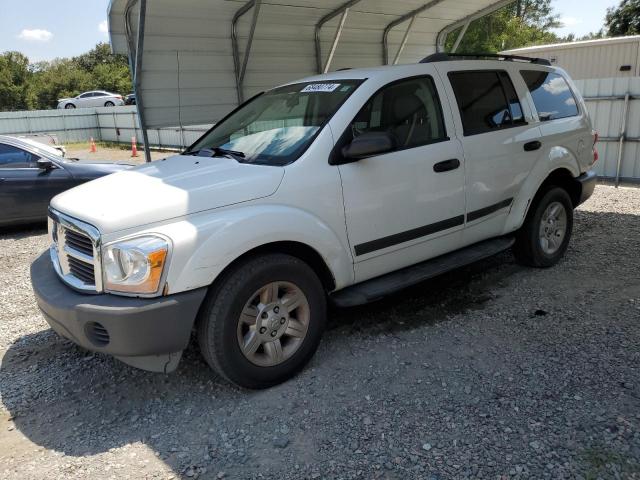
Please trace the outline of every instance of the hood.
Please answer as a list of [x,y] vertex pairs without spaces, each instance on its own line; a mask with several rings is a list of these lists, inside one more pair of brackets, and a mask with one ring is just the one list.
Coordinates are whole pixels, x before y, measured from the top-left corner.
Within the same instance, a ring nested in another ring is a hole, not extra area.
[[115,173],[81,185],[56,196],[50,204],[54,209],[93,225],[103,233],[110,233],[125,229],[149,224],[272,195],[277,189],[284,175],[284,168],[239,163],[233,159],[214,157],[175,156]]
[[134,164],[118,163],[105,161],[79,160],[74,161],[69,159],[59,163],[61,166],[71,174],[74,178],[83,179],[94,179],[109,174],[124,170],[132,167]]

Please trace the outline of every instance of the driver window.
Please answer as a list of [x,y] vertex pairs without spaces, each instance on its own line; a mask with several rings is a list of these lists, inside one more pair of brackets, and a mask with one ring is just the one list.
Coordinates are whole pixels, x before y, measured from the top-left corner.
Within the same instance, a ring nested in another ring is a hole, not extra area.
[[366,132],[373,131],[390,133],[397,145],[396,150],[413,148],[447,139],[439,98],[432,77],[420,77],[393,83],[385,87],[374,95],[358,114],[351,125],[352,139]]
[[5,168],[36,168],[38,157],[28,152],[13,146],[4,144],[0,144],[0,169]]

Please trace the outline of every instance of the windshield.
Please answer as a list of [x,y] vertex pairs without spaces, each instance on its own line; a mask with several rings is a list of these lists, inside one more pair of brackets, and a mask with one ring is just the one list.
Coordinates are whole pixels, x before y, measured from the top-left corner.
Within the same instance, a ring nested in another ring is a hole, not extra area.
[[255,98],[223,120],[190,147],[187,153],[208,149],[217,153],[232,152],[234,157],[242,162],[281,166],[295,161],[309,146],[323,127],[343,103],[364,80],[336,80],[323,82],[308,82],[289,85],[271,90]]

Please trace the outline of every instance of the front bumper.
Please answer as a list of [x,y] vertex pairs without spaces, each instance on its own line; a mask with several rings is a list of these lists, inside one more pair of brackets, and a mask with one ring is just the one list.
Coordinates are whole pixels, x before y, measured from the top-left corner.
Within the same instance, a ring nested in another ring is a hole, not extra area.
[[582,174],[575,179],[581,184],[581,193],[578,205],[583,203],[592,196],[594,190],[597,183],[597,174],[592,170]]
[[196,316],[208,289],[202,288],[165,297],[147,299],[124,297],[108,294],[93,295],[80,293],[63,284],[55,272],[47,250],[31,264],[31,281],[37,302],[50,326],[60,335],[87,349],[112,355],[125,362],[144,369],[156,371],[166,371],[176,367],[182,351],[187,347]]

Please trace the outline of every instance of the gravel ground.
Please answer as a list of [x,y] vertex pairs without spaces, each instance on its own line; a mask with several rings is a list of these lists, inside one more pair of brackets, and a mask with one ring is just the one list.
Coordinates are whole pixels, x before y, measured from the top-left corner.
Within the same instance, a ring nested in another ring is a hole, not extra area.
[[574,237],[565,259],[553,269],[537,270],[517,266],[508,252],[369,306],[330,312],[330,328],[312,364],[290,382],[263,392],[243,391],[223,383],[208,370],[194,347],[187,351],[178,372],[168,376],[136,370],[107,357],[86,352],[51,333],[38,313],[28,283],[28,264],[47,244],[43,230],[0,233],[0,478],[118,478],[267,478],[280,479],[353,478],[374,479],[525,478],[640,479],[640,189],[598,186],[595,196],[577,211]]

